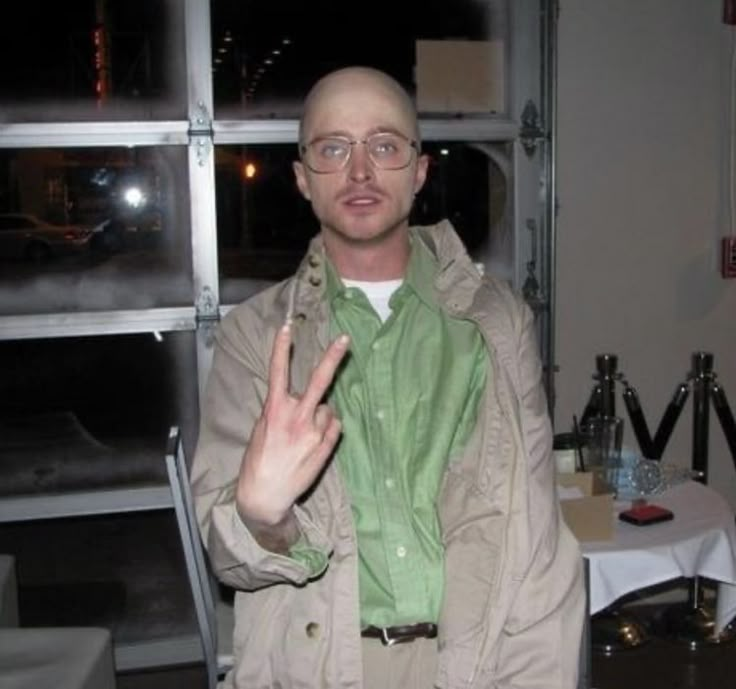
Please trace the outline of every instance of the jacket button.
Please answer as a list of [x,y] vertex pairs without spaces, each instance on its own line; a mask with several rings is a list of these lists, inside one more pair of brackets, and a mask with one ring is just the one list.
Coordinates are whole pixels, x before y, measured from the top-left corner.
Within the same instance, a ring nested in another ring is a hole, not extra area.
[[314,254],[310,254],[308,258],[308,264],[312,267],[317,267],[320,265],[320,261],[318,257]]
[[309,283],[313,286],[317,287],[321,284],[321,280],[319,277],[315,276],[311,276],[309,279]]
[[305,629],[307,637],[311,639],[314,639],[319,637],[320,628],[318,623],[314,622],[311,622],[307,624]]

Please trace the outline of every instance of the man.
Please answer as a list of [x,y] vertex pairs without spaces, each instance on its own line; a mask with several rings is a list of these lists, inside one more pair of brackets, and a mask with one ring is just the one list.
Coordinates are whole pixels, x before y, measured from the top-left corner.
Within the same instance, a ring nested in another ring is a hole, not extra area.
[[389,76],[368,68],[346,68],[321,78],[307,97],[300,129],[300,160],[293,165],[299,190],[310,202],[322,228],[295,276],[240,305],[222,321],[206,395],[192,481],[199,521],[214,569],[221,580],[235,589],[234,667],[225,684],[246,689],[291,688],[359,689],[500,688],[572,689],[575,685],[583,611],[580,555],[575,541],[561,520],[554,490],[551,438],[530,311],[500,282],[481,278],[449,224],[410,229],[408,219],[413,199],[425,180],[428,160],[419,153],[417,117],[408,94]]

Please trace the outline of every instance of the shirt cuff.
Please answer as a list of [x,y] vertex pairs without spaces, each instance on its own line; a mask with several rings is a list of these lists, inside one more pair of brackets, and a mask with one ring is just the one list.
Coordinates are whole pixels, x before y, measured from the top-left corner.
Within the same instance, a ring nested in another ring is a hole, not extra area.
[[313,578],[322,574],[328,566],[328,555],[323,550],[308,543],[306,538],[302,535],[297,542],[289,550],[289,557],[307,569],[309,578]]

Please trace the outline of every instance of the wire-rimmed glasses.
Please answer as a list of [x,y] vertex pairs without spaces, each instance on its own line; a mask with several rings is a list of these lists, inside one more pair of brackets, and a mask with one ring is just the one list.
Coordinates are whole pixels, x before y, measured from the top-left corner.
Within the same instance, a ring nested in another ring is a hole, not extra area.
[[354,147],[359,144],[365,145],[369,159],[376,168],[384,170],[399,170],[405,168],[411,163],[414,153],[418,151],[417,142],[401,134],[394,132],[378,132],[359,140],[336,135],[319,137],[300,147],[303,162],[311,171],[320,174],[325,174],[337,172],[345,168],[349,161]]

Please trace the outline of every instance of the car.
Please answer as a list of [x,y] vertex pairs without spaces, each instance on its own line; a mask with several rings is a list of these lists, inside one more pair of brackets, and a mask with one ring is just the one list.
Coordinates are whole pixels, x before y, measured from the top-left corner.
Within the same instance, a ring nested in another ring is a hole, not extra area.
[[1,213],[0,218],[0,257],[25,259],[38,262],[56,256],[82,253],[88,249],[92,233],[91,229],[76,225],[58,225],[47,222],[30,213]]

